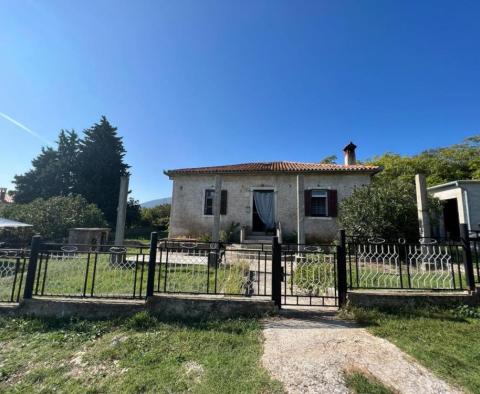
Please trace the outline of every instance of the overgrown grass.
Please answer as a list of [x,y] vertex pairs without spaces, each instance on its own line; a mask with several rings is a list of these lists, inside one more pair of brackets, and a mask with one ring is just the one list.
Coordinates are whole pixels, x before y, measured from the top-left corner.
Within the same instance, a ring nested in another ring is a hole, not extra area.
[[280,384],[272,380],[260,364],[262,350],[259,323],[253,319],[239,319],[220,321],[163,322],[145,312],[128,319],[100,321],[72,320],[53,320],[25,318],[0,317],[0,391],[7,393],[21,392],[34,393],[58,392],[79,393],[239,393],[271,393],[284,392]]
[[422,364],[450,382],[474,393],[480,392],[480,343],[479,339],[480,327],[480,310],[473,308],[462,306],[447,308],[425,306],[414,308],[375,309],[364,309],[354,308],[345,313],[350,314],[367,327],[373,334],[387,339],[415,358]]
[[374,378],[370,376],[364,374],[358,371],[353,371],[345,374],[345,382],[347,387],[352,393],[357,394],[393,394],[394,392],[385,386],[380,382]]

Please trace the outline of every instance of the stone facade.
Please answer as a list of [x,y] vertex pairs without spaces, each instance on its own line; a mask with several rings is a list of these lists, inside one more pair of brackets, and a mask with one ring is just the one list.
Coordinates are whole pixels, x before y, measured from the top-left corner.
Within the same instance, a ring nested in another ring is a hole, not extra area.
[[[297,231],[297,194],[297,174],[222,174],[222,190],[227,190],[227,214],[220,217],[220,227],[223,231],[233,222],[237,223],[248,228],[252,227],[253,190],[274,190],[274,205],[275,221],[281,223],[284,234],[291,234]],[[213,215],[204,215],[204,203],[205,189],[215,189],[215,175],[209,174],[178,174],[173,177],[173,185],[172,206],[169,237],[197,237],[204,234],[211,234],[214,219]],[[343,173],[328,173],[304,174],[304,189],[324,189],[337,190],[338,204],[345,198],[351,195],[355,187],[359,187],[370,183],[372,174],[363,172],[347,172]],[[304,224],[305,235],[307,240],[330,240],[336,237],[339,226],[337,217],[304,217]]]

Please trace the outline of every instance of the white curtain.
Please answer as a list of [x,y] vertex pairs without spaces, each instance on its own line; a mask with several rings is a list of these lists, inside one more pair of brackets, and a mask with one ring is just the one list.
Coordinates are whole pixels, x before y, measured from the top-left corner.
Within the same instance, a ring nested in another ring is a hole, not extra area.
[[274,192],[264,192],[254,191],[253,195],[258,215],[268,230],[269,229],[274,228],[274,211],[273,207],[274,201]]

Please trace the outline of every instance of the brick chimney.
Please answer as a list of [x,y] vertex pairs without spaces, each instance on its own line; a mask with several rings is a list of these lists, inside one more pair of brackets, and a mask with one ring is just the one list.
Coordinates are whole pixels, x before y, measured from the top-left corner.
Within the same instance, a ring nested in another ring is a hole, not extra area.
[[5,201],[7,190],[6,188],[0,188],[0,202],[5,202]]
[[351,142],[343,149],[344,155],[344,165],[348,166],[349,165],[355,165],[356,163],[356,157],[355,150],[357,146]]

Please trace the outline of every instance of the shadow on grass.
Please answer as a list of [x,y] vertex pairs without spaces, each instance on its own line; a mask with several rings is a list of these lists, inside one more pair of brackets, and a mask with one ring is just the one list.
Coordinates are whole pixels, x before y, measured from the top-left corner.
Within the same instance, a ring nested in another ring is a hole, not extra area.
[[213,330],[233,334],[242,335],[254,328],[259,327],[258,318],[250,317],[243,317],[227,319],[204,318],[202,319],[170,319],[163,318],[145,311],[146,312],[140,312],[130,317],[114,318],[88,319],[73,317],[75,318],[51,318],[27,316],[16,317],[12,316],[0,316],[0,330],[10,328],[14,328],[16,331],[26,333],[45,333],[57,331],[86,334],[91,334],[97,336],[116,329],[130,330],[140,332],[171,327],[207,331]]

